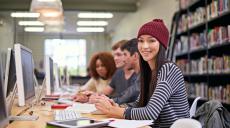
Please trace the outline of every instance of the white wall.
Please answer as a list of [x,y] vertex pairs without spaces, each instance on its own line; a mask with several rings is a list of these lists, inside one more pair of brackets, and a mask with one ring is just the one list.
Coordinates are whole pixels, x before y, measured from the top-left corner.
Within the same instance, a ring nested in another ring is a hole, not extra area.
[[5,68],[7,52],[7,48],[11,48],[13,47],[14,39],[14,26],[12,26],[13,22],[13,20],[12,19],[8,19],[7,17],[8,13],[1,13],[0,16],[0,22],[1,20],[0,29],[0,55],[1,61],[0,59],[3,68],[2,72],[5,72]]
[[0,16],[0,20],[4,21],[3,22],[2,26],[1,24],[0,27],[0,48],[1,52],[6,52],[8,47],[12,48],[14,41],[14,26],[11,24],[13,24],[13,20],[8,18],[7,15],[10,13],[1,13]]
[[[15,27],[13,18],[10,17],[10,12],[1,12],[0,15],[0,20],[3,20],[3,25],[0,25],[0,50],[1,56],[6,55],[7,49],[8,47],[13,48],[14,43],[20,43],[32,50],[36,68],[40,67],[39,66],[40,61],[43,60],[44,56],[44,43],[45,39],[61,39],[59,38],[66,39],[86,39],[87,44],[86,55],[87,53],[87,58],[86,60],[88,64],[90,58],[92,54],[98,51],[109,51],[111,48],[111,43],[109,36],[105,34],[99,33],[95,33],[88,35],[75,35],[71,34],[61,35],[61,37],[59,33],[55,34],[41,34],[35,33],[19,32],[20,27],[17,26],[15,29]],[[16,30],[16,32],[13,31]]]
[[145,23],[150,21],[155,18],[163,19],[167,27],[170,28],[172,17],[174,13],[178,10],[178,0],[141,0],[139,4],[138,11],[134,13],[130,13],[125,16],[117,26],[115,29],[114,33],[112,35],[112,42],[116,42],[123,39],[129,39],[133,38],[137,36],[138,29]]
[[[21,33],[19,37],[21,37],[22,38],[18,38],[18,42],[22,43],[24,45],[32,50],[35,63],[35,65],[38,69],[38,64],[43,60],[45,51],[44,50],[44,45],[45,39],[60,39],[60,35],[58,34],[53,35],[48,34],[44,35],[45,34],[24,33]],[[89,60],[93,53],[97,52],[98,51],[109,51],[111,46],[110,42],[105,34],[99,34],[83,35],[82,36],[76,35],[71,35],[67,34],[69,35],[62,35],[61,38],[64,39],[86,39],[87,46],[86,44],[87,64],[89,61]]]

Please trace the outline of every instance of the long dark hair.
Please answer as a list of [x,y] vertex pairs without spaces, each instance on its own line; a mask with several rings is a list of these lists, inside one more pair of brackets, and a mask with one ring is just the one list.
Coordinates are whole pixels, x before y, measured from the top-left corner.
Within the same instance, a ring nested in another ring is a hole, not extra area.
[[166,49],[160,43],[159,51],[157,55],[156,62],[156,70],[154,71],[152,71],[148,63],[143,59],[141,55],[140,56],[140,71],[141,75],[140,79],[141,85],[140,93],[139,106],[140,107],[146,106],[155,89],[157,81],[157,75],[162,65],[166,62],[165,55],[165,51]]

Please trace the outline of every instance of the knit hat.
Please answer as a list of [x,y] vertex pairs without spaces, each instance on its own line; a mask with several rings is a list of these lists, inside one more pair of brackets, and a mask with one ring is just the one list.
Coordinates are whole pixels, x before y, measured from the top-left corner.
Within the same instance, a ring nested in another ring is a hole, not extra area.
[[154,19],[154,20],[143,25],[139,30],[138,34],[138,38],[142,35],[150,35],[154,37],[166,48],[167,48],[169,37],[169,32],[164,23],[163,20],[159,19]]

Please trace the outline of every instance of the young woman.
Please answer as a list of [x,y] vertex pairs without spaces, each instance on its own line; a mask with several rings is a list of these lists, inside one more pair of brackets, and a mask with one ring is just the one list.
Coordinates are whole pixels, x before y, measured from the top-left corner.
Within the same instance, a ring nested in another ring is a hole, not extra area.
[[143,25],[139,30],[137,38],[138,38],[138,50],[140,54],[140,67],[141,79],[140,77],[141,85],[141,89],[139,97],[137,101],[130,107],[122,108],[118,106],[110,100],[98,99],[96,104],[96,108],[100,110],[106,114],[111,117],[128,119],[135,120],[153,120],[154,127],[170,127],[172,123],[176,120],[180,118],[185,118],[189,117],[189,108],[186,91],[185,85],[182,73],[178,67],[174,63],[166,61],[165,56],[165,50],[166,50],[169,37],[169,33],[167,29],[162,20],[156,19]]
[[106,86],[108,86],[114,73],[116,69],[114,60],[112,54],[108,52],[100,52],[95,54],[94,54],[90,61],[90,65],[89,66],[91,73],[91,79],[82,87],[81,88],[81,92],[83,93],[79,93],[74,97],[75,101],[83,102],[87,102],[89,97],[87,96],[89,96],[95,92],[96,93],[102,93]]

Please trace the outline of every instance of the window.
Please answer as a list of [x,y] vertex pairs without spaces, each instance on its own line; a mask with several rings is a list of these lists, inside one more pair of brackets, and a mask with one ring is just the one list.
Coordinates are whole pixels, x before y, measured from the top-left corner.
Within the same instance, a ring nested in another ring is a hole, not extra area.
[[87,69],[86,62],[86,40],[82,39],[46,39],[45,42],[45,55],[47,55],[53,58],[55,64],[56,62],[61,69],[63,69],[66,65],[70,75],[80,75],[85,76],[86,74],[86,67]]

